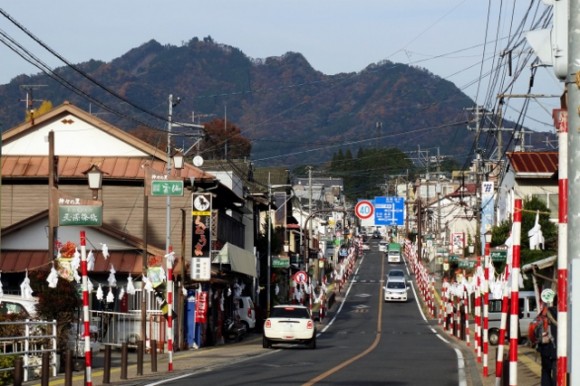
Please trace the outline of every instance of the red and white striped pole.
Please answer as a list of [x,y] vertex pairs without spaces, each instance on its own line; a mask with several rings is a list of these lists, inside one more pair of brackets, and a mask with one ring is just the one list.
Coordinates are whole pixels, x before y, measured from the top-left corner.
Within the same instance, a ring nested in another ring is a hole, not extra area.
[[477,355],[477,362],[481,363],[481,323],[481,263],[481,258],[478,254],[476,273],[475,294],[474,314],[475,328],[474,349]]
[[463,301],[465,321],[465,327],[464,325],[465,331],[465,339],[467,346],[470,346],[470,339],[469,318],[469,301],[468,303],[469,295],[468,290],[466,285],[464,285],[463,292]]
[[515,199],[514,203],[513,224],[512,236],[513,238],[513,249],[511,277],[510,319],[509,362],[509,386],[517,386],[518,348],[519,300],[519,291],[520,261],[521,228],[522,216],[522,199]]
[[169,252],[166,256],[167,278],[167,331],[168,353],[168,370],[169,372],[173,371],[173,279],[173,267],[175,258],[175,254],[172,250],[171,245],[169,248]]
[[502,303],[500,323],[499,338],[498,343],[496,363],[496,379],[495,386],[501,386],[502,382],[503,370],[503,358],[507,321],[507,317],[509,301],[508,295],[509,293],[508,286],[508,282],[504,282],[508,277],[508,265],[506,265],[505,270],[506,273],[504,277]]
[[85,231],[80,231],[81,259],[82,290],[83,306],[83,337],[84,341],[86,386],[92,386],[92,381],[91,377],[92,371],[92,356],[90,342],[90,321],[89,304],[88,281],[87,255],[86,252],[86,238]]
[[568,261],[567,246],[568,240],[567,236],[568,228],[568,164],[568,124],[567,111],[561,109],[558,116],[557,125],[559,136],[559,164],[558,168],[559,184],[559,214],[558,237],[558,258],[557,263],[558,273],[557,292],[558,296],[557,303],[558,322],[557,339],[557,375],[556,384],[559,386],[565,386],[567,383],[567,347],[568,327],[567,323],[568,301]]
[[483,351],[483,376],[486,377],[488,376],[488,361],[489,343],[488,339],[489,317],[489,283],[491,266],[490,251],[490,243],[486,241],[485,245],[484,268],[483,302],[483,341],[482,345]]

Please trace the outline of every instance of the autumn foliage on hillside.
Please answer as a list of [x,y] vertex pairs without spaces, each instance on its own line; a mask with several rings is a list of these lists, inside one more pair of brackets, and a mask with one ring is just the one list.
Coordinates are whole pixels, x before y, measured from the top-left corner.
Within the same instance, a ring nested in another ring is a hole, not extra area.
[[250,141],[242,136],[240,128],[233,124],[222,119],[214,119],[204,125],[205,136],[200,145],[201,153],[205,159],[242,159],[250,156],[252,146]]

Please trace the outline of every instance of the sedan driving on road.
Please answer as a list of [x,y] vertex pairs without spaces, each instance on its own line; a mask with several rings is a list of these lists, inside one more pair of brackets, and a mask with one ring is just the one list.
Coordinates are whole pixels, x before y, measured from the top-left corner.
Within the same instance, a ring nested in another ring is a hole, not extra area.
[[396,301],[407,302],[407,285],[405,280],[400,278],[392,278],[387,281],[386,287],[385,285],[384,290],[384,302],[392,301]]
[[278,305],[272,308],[270,316],[264,323],[263,336],[263,348],[271,348],[272,343],[298,343],[307,344],[309,348],[316,349],[316,331],[315,324],[307,307],[300,305]]

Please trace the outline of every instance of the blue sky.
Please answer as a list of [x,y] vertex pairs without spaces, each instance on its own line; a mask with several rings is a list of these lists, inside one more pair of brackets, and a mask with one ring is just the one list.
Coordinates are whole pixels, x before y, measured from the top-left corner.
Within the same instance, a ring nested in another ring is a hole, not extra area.
[[[83,2],[76,0],[59,0],[49,5],[38,1],[21,1],[5,2],[0,8],[70,62],[77,63],[93,59],[109,61],[152,39],[164,44],[178,45],[193,38],[210,36],[217,42],[236,47],[252,58],[278,56],[290,51],[302,53],[315,69],[326,74],[361,71],[370,64],[386,60],[419,66],[454,83],[471,98],[483,103],[487,93],[493,93],[488,80],[478,81],[501,50],[507,38],[494,46],[495,36],[508,37],[513,26],[498,17],[500,11],[516,9],[516,21],[530,1],[509,0],[504,2],[476,0],[259,0],[175,0],[170,2],[145,0]],[[38,73],[37,69],[28,64],[4,45],[0,43],[0,84],[8,83],[15,75]],[[0,15],[0,30],[23,45],[52,68],[64,65],[28,38],[4,17]],[[538,106],[530,106],[531,112],[539,122],[528,122],[531,128],[542,131],[549,130],[549,112],[558,105],[558,100],[542,100]],[[560,94],[564,87],[552,74],[550,69],[540,68],[536,76],[537,93]],[[530,75],[523,73],[522,88],[513,92],[524,93]],[[503,9],[487,9],[490,4],[505,4]],[[489,45],[483,45],[487,32]]]

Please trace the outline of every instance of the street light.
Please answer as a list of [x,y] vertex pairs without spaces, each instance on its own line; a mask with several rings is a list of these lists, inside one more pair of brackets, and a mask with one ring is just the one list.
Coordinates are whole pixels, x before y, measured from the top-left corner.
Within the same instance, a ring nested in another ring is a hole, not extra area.
[[182,152],[181,151],[177,151],[173,154],[172,159],[173,157],[173,162],[175,169],[179,170],[183,169],[184,165],[184,157]]
[[487,257],[490,253],[490,246],[492,239],[492,233],[489,229],[488,231],[484,233],[485,243],[485,254]]
[[90,169],[84,172],[88,179],[88,184],[93,193],[92,199],[97,201],[98,197],[98,192],[102,187],[102,182],[103,172],[97,165],[93,164]]

